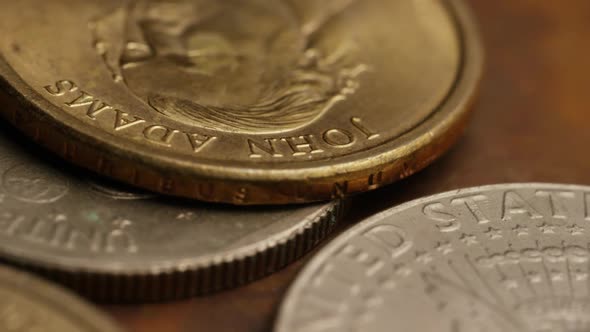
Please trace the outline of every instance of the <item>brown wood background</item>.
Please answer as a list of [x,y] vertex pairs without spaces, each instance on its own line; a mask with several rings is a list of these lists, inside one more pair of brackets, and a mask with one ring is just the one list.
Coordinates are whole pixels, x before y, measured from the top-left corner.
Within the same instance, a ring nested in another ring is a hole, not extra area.
[[[590,0],[555,1],[551,0],[470,0],[479,20],[487,52],[487,68],[473,118],[465,136],[448,155],[424,171],[403,182],[354,199],[351,214],[345,219],[348,225],[376,212],[410,199],[456,188],[496,183],[533,181],[590,184],[590,40]],[[242,288],[182,302],[154,305],[103,307],[131,332],[243,331],[248,332],[271,331],[276,311],[288,287],[312,254],[277,274]]]

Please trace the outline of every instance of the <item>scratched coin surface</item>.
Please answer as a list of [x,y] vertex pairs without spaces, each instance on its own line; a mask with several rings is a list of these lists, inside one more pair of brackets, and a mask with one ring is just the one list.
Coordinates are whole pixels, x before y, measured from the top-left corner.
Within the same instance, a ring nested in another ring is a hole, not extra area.
[[426,166],[449,148],[462,132],[481,72],[482,52],[473,20],[462,0],[248,0],[244,1],[190,0],[119,0],[67,1],[24,0],[5,3],[0,14],[0,75],[3,89],[21,101],[22,109],[3,110],[3,115],[36,141],[78,165],[151,191],[204,200],[243,205],[297,203],[324,200],[373,189],[410,175]]
[[122,331],[109,320],[89,305],[79,299],[56,287],[29,275],[0,266],[0,331],[7,332],[116,332]]
[[277,332],[312,331],[422,331],[452,332],[469,331],[559,332],[590,331],[590,187],[552,184],[510,184],[480,187],[450,192],[417,200],[386,211],[361,223],[338,238],[319,253],[304,270],[290,290],[280,312],[276,327]]
[[151,301],[179,298],[211,292],[239,285],[264,276],[288,264],[308,251],[334,228],[340,203],[283,207],[249,207],[219,206],[161,198],[149,193],[136,192],[90,178],[78,170],[69,168],[36,150],[31,144],[21,145],[13,142],[25,139],[5,124],[0,126],[0,260],[18,264],[39,272],[64,284],[91,298],[107,301]]

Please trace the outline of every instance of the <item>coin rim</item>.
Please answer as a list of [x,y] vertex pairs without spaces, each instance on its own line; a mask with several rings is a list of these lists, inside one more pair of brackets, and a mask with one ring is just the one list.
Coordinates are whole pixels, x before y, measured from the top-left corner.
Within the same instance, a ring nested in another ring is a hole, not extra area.
[[0,262],[25,268],[47,277],[64,285],[91,299],[103,302],[120,303],[155,302],[178,299],[207,294],[239,286],[261,278],[286,266],[316,247],[318,243],[329,235],[339,223],[346,205],[344,201],[334,201],[318,206],[318,210],[306,216],[294,226],[268,237],[263,243],[255,243],[239,248],[193,258],[156,260],[132,266],[121,261],[92,266],[88,258],[66,258],[52,259],[48,256],[38,255],[32,256],[17,248],[0,247]]
[[[262,168],[248,162],[236,162],[212,161],[196,156],[190,159],[180,153],[161,154],[159,149],[122,139],[99,128],[84,124],[48,101],[21,79],[0,54],[0,87],[15,97],[31,111],[29,115],[42,120],[31,128],[26,128],[17,109],[0,109],[6,118],[37,141],[70,161],[100,173],[106,173],[99,164],[103,158],[111,158],[120,169],[130,169],[126,174],[115,173],[107,174],[120,180],[150,190],[209,201],[226,202],[237,204],[279,204],[308,202],[334,198],[330,184],[342,181],[365,181],[370,174],[384,170],[390,183],[397,176],[403,178],[425,167],[445,152],[457,140],[465,125],[483,70],[483,47],[472,15],[463,0],[445,0],[444,5],[453,19],[461,45],[462,62],[458,69],[457,78],[447,97],[429,117],[409,131],[380,145],[358,152],[325,160],[313,161],[295,161],[283,164],[264,163]],[[171,178],[180,183],[189,183],[192,189],[203,183],[215,185],[219,192],[210,197],[186,188],[167,188],[165,182]],[[235,193],[250,185],[261,191],[244,201],[234,200]],[[282,182],[282,186],[294,192],[301,186],[311,186],[309,191],[299,198],[292,192],[280,196],[277,192],[277,182]],[[94,156],[91,161],[68,156],[68,144],[76,146],[72,150],[85,152]],[[351,191],[367,191],[373,189],[369,184]]]
[[[160,273],[176,269],[180,265],[190,268],[198,268],[216,264],[216,262],[222,262],[238,260],[244,257],[250,256],[276,246],[280,246],[281,242],[289,240],[299,233],[308,231],[311,226],[320,222],[328,216],[337,215],[343,203],[339,200],[319,205],[315,211],[305,216],[294,225],[278,233],[273,234],[264,239],[264,244],[256,243],[249,244],[239,248],[227,249],[220,249],[218,253],[189,257],[189,255],[179,259],[159,258],[153,261],[146,259],[137,265],[121,261],[114,264],[99,266],[90,262],[88,257],[60,257],[58,262],[54,259],[56,255],[47,255],[43,253],[27,257],[26,251],[8,246],[0,245],[0,260],[5,259],[12,261],[23,262],[40,266],[48,266],[62,270],[68,270],[72,271],[81,270],[100,273],[115,274],[123,273],[130,274],[144,274],[150,272],[160,271]],[[308,209],[313,206],[296,207],[296,209]],[[78,222],[74,220],[72,224]]]
[[80,326],[93,329],[91,331],[102,332],[117,332],[122,331],[115,323],[104,314],[80,298],[66,290],[56,285],[51,284],[33,275],[4,266],[0,264],[0,284],[14,287],[16,293],[26,297],[28,300],[41,302],[46,306],[62,314],[61,316],[71,322],[76,322]]
[[274,325],[274,331],[279,332],[286,332],[291,331],[288,324],[294,320],[289,315],[295,312],[296,303],[300,296],[319,267],[329,260],[334,251],[351,239],[357,236],[364,229],[378,223],[391,216],[426,203],[446,198],[458,196],[471,195],[478,193],[501,190],[528,189],[550,189],[554,190],[559,189],[569,190],[590,191],[590,186],[584,185],[535,182],[525,182],[521,183],[506,183],[487,185],[457,189],[423,197],[400,204],[376,214],[361,221],[347,230],[321,249],[305,266],[298,274],[295,280],[290,286],[285,295],[277,313]]

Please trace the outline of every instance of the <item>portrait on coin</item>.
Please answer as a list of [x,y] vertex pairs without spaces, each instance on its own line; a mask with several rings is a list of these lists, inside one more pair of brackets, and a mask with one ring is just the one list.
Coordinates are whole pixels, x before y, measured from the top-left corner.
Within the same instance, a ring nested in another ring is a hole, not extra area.
[[355,59],[355,44],[353,40],[338,41],[338,46],[326,53],[315,46],[323,31],[339,16],[350,10],[359,0],[298,1],[292,0],[267,1],[263,0],[132,0],[99,16],[90,25],[95,47],[116,82],[125,86],[131,93],[158,113],[170,119],[184,124],[231,132],[254,133],[278,132],[295,129],[309,124],[335,105],[357,90],[359,75],[368,68]]

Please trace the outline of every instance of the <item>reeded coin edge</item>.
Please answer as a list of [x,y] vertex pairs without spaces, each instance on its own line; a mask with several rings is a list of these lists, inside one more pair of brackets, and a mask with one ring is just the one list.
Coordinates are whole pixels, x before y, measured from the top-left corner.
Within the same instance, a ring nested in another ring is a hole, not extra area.
[[110,303],[127,303],[168,301],[203,295],[243,285],[266,276],[282,268],[301,257],[312,249],[332,232],[340,219],[344,206],[343,202],[334,202],[318,215],[287,237],[272,243],[266,243],[252,251],[239,256],[235,255],[220,256],[205,263],[176,265],[172,264],[158,265],[141,270],[130,271],[76,268],[66,265],[50,264],[46,262],[28,260],[23,257],[8,256],[0,257],[0,261],[27,269],[72,289],[84,296],[96,301]]
[[80,326],[90,328],[89,331],[104,332],[118,332],[123,330],[118,327],[104,314],[100,312],[89,304],[59,286],[50,284],[30,274],[0,265],[0,284],[6,284],[18,290],[18,292],[29,295],[31,299],[37,299],[45,305],[54,309],[57,308],[61,312],[71,321],[75,321]]
[[309,263],[301,270],[295,280],[290,286],[276,314],[273,331],[280,332],[287,332],[292,331],[289,327],[289,323],[293,320],[288,316],[295,311],[296,302],[315,271],[330,258],[331,254],[349,240],[357,235],[360,231],[402,211],[407,210],[426,203],[460,195],[463,196],[487,191],[500,190],[531,189],[550,189],[555,190],[559,189],[580,190],[590,190],[590,186],[575,184],[543,183],[544,182],[531,182],[529,183],[506,183],[486,185],[453,190],[426,196],[400,204],[376,214],[358,223],[349,229],[332,241],[313,257]]
[[[470,12],[462,0],[446,0],[445,4],[455,19],[458,33],[462,41],[463,62],[458,74],[457,80],[448,97],[430,117],[394,142],[385,143],[368,151],[335,159],[330,162],[310,162],[301,168],[280,168],[269,170],[236,167],[229,165],[213,165],[204,161],[197,164],[158,154],[156,150],[146,147],[125,149],[96,128],[78,128],[81,124],[71,123],[72,129],[57,119],[64,116],[61,111],[39,95],[21,79],[0,56],[0,86],[18,99],[25,109],[0,107],[0,113],[38,143],[57,153],[67,160],[94,171],[149,190],[211,202],[222,202],[243,205],[303,203],[345,197],[353,193],[372,190],[413,174],[422,169],[446,152],[462,134],[481,77],[483,65],[483,51],[479,36]],[[92,139],[93,135],[105,138],[105,142]],[[414,142],[406,147],[399,142]]]

